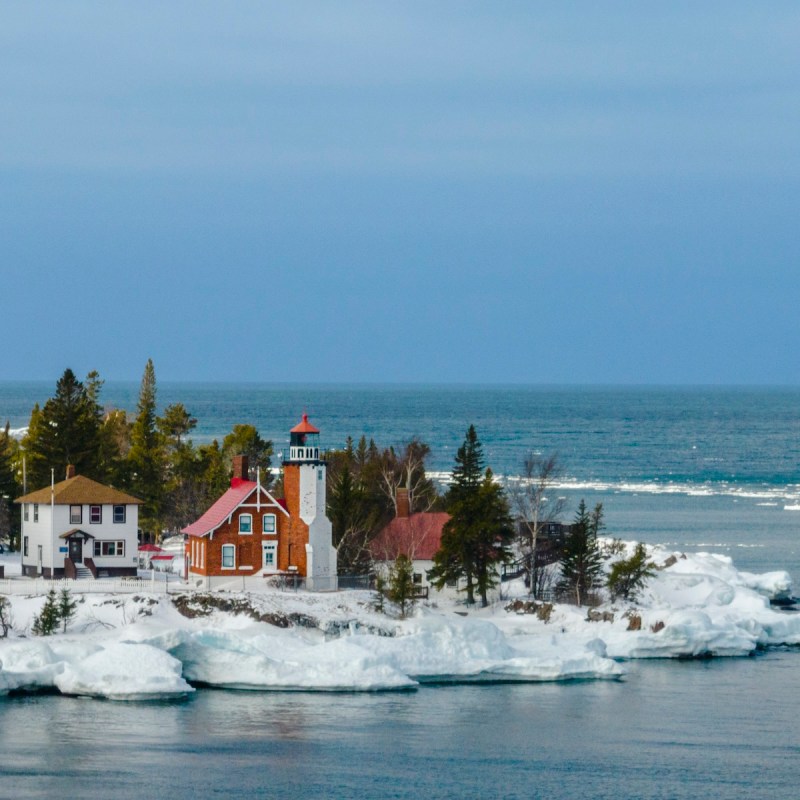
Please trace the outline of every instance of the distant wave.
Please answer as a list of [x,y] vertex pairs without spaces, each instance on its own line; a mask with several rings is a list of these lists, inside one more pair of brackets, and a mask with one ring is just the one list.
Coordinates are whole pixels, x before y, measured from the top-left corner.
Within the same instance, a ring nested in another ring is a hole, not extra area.
[[[773,487],[745,485],[726,482],[708,482],[704,483],[641,481],[601,481],[567,478],[552,484],[552,491],[619,493],[623,494],[678,495],[694,497],[732,497],[736,499],[759,500],[755,505],[777,507],[781,506],[788,511],[800,511],[800,485],[794,484]],[[428,472],[429,477],[443,485],[450,483],[451,476],[450,472]],[[525,480],[518,476],[507,476],[497,475],[498,479],[510,487],[524,484]]]

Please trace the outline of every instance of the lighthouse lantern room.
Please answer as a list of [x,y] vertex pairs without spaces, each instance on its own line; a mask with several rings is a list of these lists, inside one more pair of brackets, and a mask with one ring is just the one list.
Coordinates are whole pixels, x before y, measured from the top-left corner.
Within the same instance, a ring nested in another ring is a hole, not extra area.
[[308,421],[308,415],[304,413],[301,422],[290,430],[290,439],[289,456],[286,462],[303,463],[316,463],[320,461],[319,430]]

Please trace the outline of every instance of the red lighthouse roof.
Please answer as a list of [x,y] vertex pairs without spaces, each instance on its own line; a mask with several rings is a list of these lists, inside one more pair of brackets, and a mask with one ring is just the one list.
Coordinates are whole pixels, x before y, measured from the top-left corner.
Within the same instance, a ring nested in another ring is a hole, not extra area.
[[302,416],[302,421],[297,425],[291,429],[290,433],[317,433],[321,432],[308,421],[308,416],[305,412]]

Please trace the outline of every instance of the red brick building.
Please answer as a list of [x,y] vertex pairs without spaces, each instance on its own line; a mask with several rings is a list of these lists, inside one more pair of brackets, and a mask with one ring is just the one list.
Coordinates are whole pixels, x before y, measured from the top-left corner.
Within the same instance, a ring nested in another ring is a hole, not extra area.
[[326,463],[320,456],[319,432],[304,415],[302,422],[290,432],[289,458],[284,459],[284,498],[277,499],[257,481],[248,480],[247,456],[235,456],[231,486],[198,520],[184,529],[187,579],[200,582],[211,588],[239,578],[266,577],[283,574],[300,576],[306,579],[307,588],[314,590],[333,590],[337,588],[336,551],[332,544],[331,524],[326,515]]

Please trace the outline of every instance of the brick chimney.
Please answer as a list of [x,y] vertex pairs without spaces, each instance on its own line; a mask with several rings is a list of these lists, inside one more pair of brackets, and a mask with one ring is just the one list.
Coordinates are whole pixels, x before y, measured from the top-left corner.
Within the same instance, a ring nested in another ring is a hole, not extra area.
[[70,479],[75,477],[76,473],[75,466],[69,463],[66,468],[66,479]]
[[236,485],[242,481],[246,481],[249,480],[249,470],[248,455],[237,455],[233,457],[233,465],[232,486]]
[[396,503],[397,511],[396,516],[399,518],[406,518],[410,515],[409,492],[407,488],[398,488],[396,492]]

